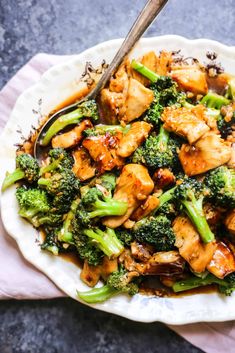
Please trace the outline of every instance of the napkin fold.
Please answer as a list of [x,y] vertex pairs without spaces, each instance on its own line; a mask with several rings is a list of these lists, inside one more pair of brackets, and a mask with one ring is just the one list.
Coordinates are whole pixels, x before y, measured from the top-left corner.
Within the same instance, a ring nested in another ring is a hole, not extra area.
[[[19,250],[16,243],[6,232],[0,218],[0,268],[5,270],[0,271],[0,299],[36,299],[53,298],[65,296],[65,294],[61,291],[42,273],[36,269],[24,259]],[[2,130],[10,115],[12,109],[19,95],[30,86],[39,80],[42,74],[53,65],[60,63],[72,57],[70,56],[60,56],[44,54],[38,54],[29,61],[6,85],[0,93],[0,130]],[[183,337],[188,341],[207,353],[215,353],[219,352],[234,353],[235,351],[234,345],[235,337],[235,321],[220,323],[206,323],[192,324],[180,326],[169,325],[168,327]]]

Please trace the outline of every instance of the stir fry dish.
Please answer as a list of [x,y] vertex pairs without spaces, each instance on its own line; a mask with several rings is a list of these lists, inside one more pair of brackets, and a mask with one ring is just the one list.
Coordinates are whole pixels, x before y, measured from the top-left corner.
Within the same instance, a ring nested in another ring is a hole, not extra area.
[[[16,195],[20,215],[43,234],[41,249],[57,256],[64,253],[76,253],[82,264],[80,279],[92,289],[85,292],[77,292],[78,297],[88,303],[102,302],[119,293],[126,293],[131,296],[146,289],[150,282],[155,295],[169,295],[211,285],[224,295],[230,295],[235,289],[235,78],[213,67],[209,68],[195,60],[180,60],[174,53],[162,51],[158,56],[155,52],[147,53],[139,60],[125,60],[105,88],[101,91],[98,100],[86,100],[79,104],[76,110],[62,116],[52,124],[43,137],[41,143],[46,149],[45,158],[39,163],[32,155],[25,145],[16,152],[16,170],[7,174],[2,186],[3,191],[17,182]],[[99,280],[103,281],[103,286],[94,289]]]

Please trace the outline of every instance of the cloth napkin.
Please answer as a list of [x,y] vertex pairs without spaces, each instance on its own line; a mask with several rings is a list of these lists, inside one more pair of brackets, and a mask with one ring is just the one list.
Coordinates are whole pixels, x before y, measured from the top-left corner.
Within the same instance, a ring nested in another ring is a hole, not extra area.
[[[16,243],[5,231],[1,219],[0,222],[0,268],[5,270],[0,272],[0,299],[38,299],[62,297],[65,296],[44,274],[40,272],[24,259],[19,250]],[[6,85],[0,93],[0,130],[2,130],[19,95],[26,89],[40,79],[41,75],[51,66],[62,62],[72,57],[70,56],[59,56],[44,54],[38,54],[29,61]],[[234,344],[235,336],[235,321],[221,323],[203,323],[178,326],[169,325],[169,327],[187,340],[207,353],[213,353],[222,352],[231,353],[235,352]]]

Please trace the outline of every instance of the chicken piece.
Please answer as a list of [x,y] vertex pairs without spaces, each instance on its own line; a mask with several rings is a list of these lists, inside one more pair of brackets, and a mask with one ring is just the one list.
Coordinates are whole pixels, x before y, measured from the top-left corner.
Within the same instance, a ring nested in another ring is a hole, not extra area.
[[145,263],[140,262],[136,262],[136,261],[131,254],[130,250],[129,249],[125,249],[119,257],[119,261],[125,268],[128,271],[140,274],[142,274],[143,270],[145,266]]
[[155,171],[153,176],[153,180],[155,184],[155,188],[159,189],[163,189],[168,186],[174,183],[175,181],[175,177],[173,173],[167,168],[160,168]]
[[108,171],[112,170],[115,166],[116,164],[114,159],[107,145],[105,136],[94,136],[84,139],[82,144],[88,151],[93,160],[97,163],[100,173],[103,173],[104,171]]
[[235,143],[232,143],[231,153],[231,157],[227,164],[229,168],[231,168],[235,169]]
[[106,123],[113,124],[117,123],[125,114],[126,108],[126,104],[125,104],[127,96],[129,84],[129,80],[128,75],[126,69],[127,62],[125,61],[119,68],[115,75],[115,78],[111,79],[110,82],[109,88],[102,89],[100,94],[99,103],[101,117]]
[[[155,72],[156,72],[157,67],[157,63],[158,59],[156,55],[153,51],[150,51],[143,56],[142,59],[138,60],[139,61],[145,66],[151,70]],[[130,71],[130,75],[135,79],[145,86],[148,86],[150,82],[147,78],[142,75],[135,70],[131,68]]]
[[79,148],[75,150],[72,154],[74,159],[74,164],[72,169],[77,178],[81,180],[82,181],[84,181],[91,178],[95,176],[96,170],[96,169],[92,164],[91,158],[90,157],[88,153],[84,147],[79,147]]
[[156,209],[160,202],[158,198],[154,195],[149,195],[144,203],[142,204],[132,213],[130,218],[134,221],[138,221],[143,218],[150,214],[154,209]]
[[228,87],[228,82],[231,77],[231,76],[225,73],[223,73],[212,77],[211,78],[208,74],[207,77],[206,76],[208,86],[210,91],[212,91],[220,95],[224,95],[225,94]]
[[100,278],[100,266],[97,266],[89,265],[86,259],[84,262],[83,268],[80,274],[80,279],[86,284],[90,287],[94,287],[98,282]]
[[206,217],[206,219],[208,223],[211,227],[217,227],[217,226],[220,222],[223,215],[223,214],[222,210],[210,203],[205,203],[203,207],[203,211]]
[[216,248],[213,255],[212,259],[208,265],[207,266],[207,270],[217,277],[221,279],[222,279],[227,275],[235,271],[235,261],[234,256],[232,252],[228,246],[224,243],[220,241],[216,243]]
[[148,123],[143,121],[138,121],[140,122],[134,122],[131,126],[130,130],[124,135],[120,141],[119,146],[117,150],[117,154],[120,156],[125,158],[130,156],[146,139],[152,127],[153,126]]
[[202,71],[199,67],[195,66],[184,66],[181,68],[179,68],[175,70],[174,69],[171,71],[171,75],[172,79],[176,81],[178,84],[180,89],[184,91],[189,91],[195,94],[195,95],[200,94],[201,94],[205,95],[208,91],[208,87],[206,77],[206,73]]
[[93,126],[89,119],[88,121],[88,119],[82,121],[79,125],[75,127],[71,130],[65,133],[58,135],[54,136],[52,140],[52,147],[55,148],[61,147],[62,148],[68,148],[73,147],[78,144],[82,140],[83,136],[83,131]]
[[147,262],[151,257],[153,253],[154,252],[152,247],[148,245],[144,244],[141,244],[135,241],[131,243],[131,253],[134,258],[142,262]]
[[235,209],[234,209],[230,211],[227,215],[225,219],[224,223],[228,231],[233,235],[235,235]]
[[136,80],[130,77],[129,84],[127,98],[125,104],[126,106],[126,110],[125,115],[120,119],[125,122],[129,122],[140,117],[149,107],[152,102],[154,98],[154,96],[153,91],[147,88],[139,82]]
[[115,228],[119,226],[125,222],[129,218],[132,213],[139,205],[142,201],[146,199],[148,195],[153,191],[154,185],[152,180],[149,175],[147,168],[141,165],[137,164],[128,164],[123,167],[122,172],[119,178],[118,178],[114,194],[114,199],[124,201],[128,203],[128,209],[125,215],[121,216],[117,216],[107,217],[103,220],[103,224],[111,228]]
[[104,256],[102,263],[100,266],[100,272],[101,276],[105,281],[111,273],[118,270],[118,265],[117,258],[113,259],[110,259],[106,256]]
[[176,240],[175,245],[179,250],[180,255],[188,262],[193,271],[200,273],[205,271],[206,267],[210,262],[214,253],[216,245],[212,242],[207,244],[203,244],[200,239],[200,237],[198,233],[191,222],[187,217],[181,216],[177,216],[173,223],[173,229],[175,234]]
[[207,171],[215,168],[226,163],[230,160],[232,151],[231,147],[231,143],[220,138],[220,136],[212,132],[209,132],[200,139],[192,146],[183,143],[179,153],[179,157],[180,161],[185,173],[189,176],[191,176],[207,172]]
[[125,162],[125,159],[123,158],[117,153],[120,142],[122,140],[123,134],[122,132],[118,131],[114,134],[116,135],[110,135],[108,134],[106,139],[106,143],[108,146],[111,154],[115,162],[115,166],[119,169],[120,169],[124,166]]
[[210,129],[204,121],[204,117],[205,107],[199,105],[193,108],[192,108],[178,107],[180,108],[173,107],[169,107],[165,108],[162,117],[164,124],[163,126],[166,130],[171,131],[187,139],[191,145],[206,133],[210,130]]
[[168,275],[179,274],[183,272],[184,270],[185,264],[185,260],[180,255],[178,251],[169,251],[165,252],[158,252],[156,253],[149,259],[142,272],[143,275]]
[[172,53],[170,52],[165,51],[161,51],[159,57],[157,58],[156,69],[157,74],[165,76],[168,74],[171,68],[172,58]]

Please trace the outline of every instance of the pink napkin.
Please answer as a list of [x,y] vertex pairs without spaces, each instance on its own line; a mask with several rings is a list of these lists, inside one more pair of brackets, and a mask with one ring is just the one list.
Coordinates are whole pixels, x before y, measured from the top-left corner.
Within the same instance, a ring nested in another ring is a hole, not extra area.
[[[15,242],[4,230],[1,220],[0,221],[0,268],[5,270],[0,272],[0,299],[7,299],[11,298],[20,299],[39,299],[60,297],[65,296],[47,277],[36,269],[22,257]],[[43,72],[52,66],[70,58],[69,56],[58,56],[43,54],[38,54],[25,65],[7,84],[0,93],[0,129],[2,130],[7,120],[19,94],[39,79]],[[231,353],[235,351],[234,345],[235,335],[235,321],[222,323],[203,323],[180,326],[168,326],[173,330],[193,344],[208,353],[226,352]]]

